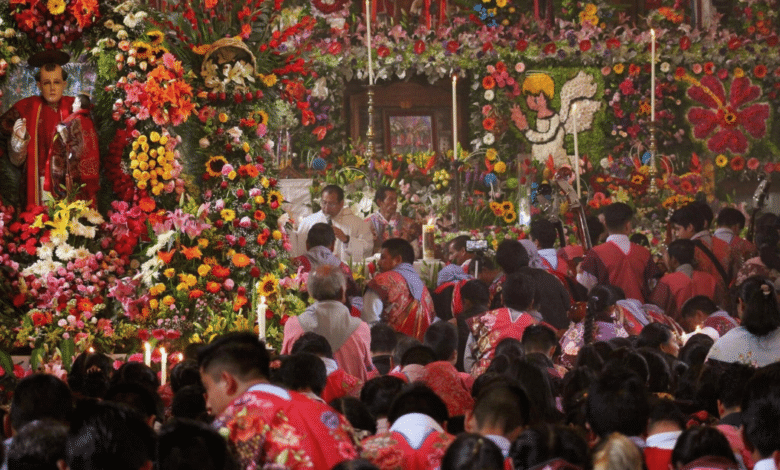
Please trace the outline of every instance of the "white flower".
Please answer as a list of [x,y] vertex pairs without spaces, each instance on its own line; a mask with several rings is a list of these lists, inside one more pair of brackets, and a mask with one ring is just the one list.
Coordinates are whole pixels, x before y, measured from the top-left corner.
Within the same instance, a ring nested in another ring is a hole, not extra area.
[[39,259],[45,259],[50,260],[53,255],[54,247],[51,242],[48,242],[37,248],[37,255]]
[[58,246],[56,250],[56,254],[59,259],[63,261],[68,261],[74,259],[76,256],[76,252],[75,248],[66,243],[65,244]]
[[324,99],[328,97],[329,91],[327,87],[327,81],[326,77],[320,77],[315,83],[312,89],[311,96],[317,98]]
[[665,61],[660,64],[660,71],[664,73],[668,73],[670,70],[671,69],[671,65],[667,62]]
[[117,38],[120,40],[124,40],[128,39],[129,35],[125,29],[119,29],[121,30],[117,31]]
[[199,140],[199,147],[203,149],[208,148],[210,144],[210,143],[207,137],[204,137]]
[[135,280],[139,279],[147,286],[151,287],[155,279],[156,279],[158,270],[163,266],[163,262],[156,256],[154,256],[141,265],[141,268],[133,278]]
[[158,235],[156,243],[148,248],[146,252],[146,256],[155,258],[158,251],[168,244],[169,241],[175,236],[176,232],[173,230],[169,230]]
[[122,22],[129,28],[135,28],[142,21],[147,17],[147,13],[140,10],[139,12],[127,14]]
[[82,247],[81,248],[77,248],[75,251],[75,259],[83,259],[88,257],[91,256],[91,252],[87,249]]
[[495,94],[493,90],[487,90],[484,92],[484,96],[485,100],[490,101],[494,100]]
[[82,236],[91,239],[95,238],[96,234],[96,227],[89,227],[82,224],[76,220],[71,220],[70,225],[69,223],[71,234],[78,236]]
[[81,216],[87,218],[88,222],[94,225],[98,225],[103,224],[104,220],[101,214],[96,210],[92,208],[88,208],[81,212]]
[[59,319],[57,323],[59,327],[63,327],[67,326],[67,320],[65,319]]
[[483,138],[482,140],[485,145],[492,145],[495,141],[495,136],[491,133],[487,133]]
[[608,158],[602,158],[600,161],[600,165],[602,168],[606,168],[609,166],[609,162]]
[[243,131],[236,126],[235,126],[226,131],[226,133],[230,136],[231,136],[234,141],[234,142],[238,143],[239,140],[243,134]]

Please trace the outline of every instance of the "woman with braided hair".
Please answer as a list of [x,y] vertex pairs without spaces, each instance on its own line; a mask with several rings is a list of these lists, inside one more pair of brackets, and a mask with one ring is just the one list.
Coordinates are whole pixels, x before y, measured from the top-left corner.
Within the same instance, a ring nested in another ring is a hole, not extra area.
[[777,292],[772,280],[763,276],[753,276],[746,279],[737,289],[737,316],[741,318],[741,326],[735,328],[716,341],[710,350],[707,359],[730,363],[737,362],[758,367],[762,367],[780,360],[780,309],[778,305]]

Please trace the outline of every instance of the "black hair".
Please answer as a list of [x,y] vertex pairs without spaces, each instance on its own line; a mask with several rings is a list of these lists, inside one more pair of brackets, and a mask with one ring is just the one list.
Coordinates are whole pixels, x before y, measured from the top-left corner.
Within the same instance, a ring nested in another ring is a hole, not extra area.
[[580,429],[567,426],[543,424],[526,429],[513,444],[510,451],[510,456],[515,464],[515,468],[530,469],[552,460],[559,459],[571,465],[563,468],[569,469],[575,466],[586,470],[591,468],[591,462],[590,451],[585,437]]
[[687,300],[682,306],[680,310],[680,314],[681,318],[693,317],[696,311],[701,311],[707,315],[709,315],[715,312],[719,309],[716,303],[709,297],[705,295],[697,295]]
[[395,348],[394,348],[392,356],[395,364],[400,365],[403,357],[407,350],[412,347],[423,344],[420,341],[413,337],[408,336],[398,332],[397,336],[398,340]]
[[460,291],[462,300],[469,300],[474,305],[486,305],[489,301],[490,294],[489,293],[489,288],[482,282],[473,278],[462,285]]
[[111,358],[102,353],[97,353],[83,352],[76,357],[72,364],[70,372],[67,379],[68,385],[73,393],[86,397],[95,398],[103,398],[109,387],[111,375],[113,371],[113,367]]
[[698,333],[688,338],[685,345],[682,346],[679,353],[679,359],[690,367],[697,365],[703,364],[714,341],[710,336],[702,333]]
[[320,246],[328,248],[332,247],[335,241],[335,234],[332,226],[326,223],[315,223],[310,229],[307,235],[306,244],[311,248]]
[[623,230],[625,224],[632,220],[633,216],[633,209],[627,204],[619,202],[615,202],[605,207],[603,211],[605,225],[610,232],[614,232]]
[[539,243],[541,249],[546,249],[553,248],[557,237],[557,233],[554,225],[548,220],[544,218],[540,218],[533,221],[530,226],[530,230],[529,234],[531,238]]
[[586,218],[586,223],[590,237],[592,246],[597,245],[600,237],[605,230],[605,226],[601,221],[598,216],[593,215]]
[[651,400],[649,418],[649,428],[655,423],[664,422],[671,422],[677,425],[680,430],[685,430],[687,422],[686,415],[682,412],[677,404],[672,399],[661,399],[655,398]]
[[778,306],[776,291],[771,279],[761,276],[750,276],[738,288],[738,296],[745,303],[742,315],[742,326],[750,333],[756,336],[765,336],[780,326],[780,310]]
[[34,374],[21,380],[17,385],[13,395],[9,417],[12,428],[19,431],[26,423],[47,418],[61,422],[69,421],[72,404],[71,391],[63,381],[52,375],[46,374]]
[[321,195],[325,193],[332,193],[336,195],[338,202],[344,201],[344,193],[343,189],[339,186],[334,184],[327,184],[321,191]]
[[780,422],[780,364],[775,363],[758,370],[746,385],[741,408],[741,417],[743,429],[743,436],[747,444],[756,449],[762,458],[770,457],[776,451],[780,450],[780,427],[776,424]]
[[585,428],[586,421],[585,408],[587,395],[587,391],[591,383],[596,379],[597,375],[590,367],[584,366],[578,366],[566,373],[562,382],[562,402],[565,419],[565,423]]
[[[41,82],[41,71],[44,70],[48,72],[54,71],[59,64],[53,63],[48,63],[42,65],[36,72],[34,75],[35,82]],[[68,79],[68,73],[64,67],[60,66],[62,74],[62,80],[65,81]]]
[[645,234],[638,232],[632,234],[629,238],[629,242],[649,248],[650,248],[650,244]]
[[424,345],[428,346],[433,350],[437,361],[449,361],[457,350],[458,344],[458,334],[456,326],[446,321],[439,321],[431,324],[425,332],[424,337]]
[[669,326],[661,323],[655,322],[644,326],[637,338],[636,345],[637,348],[647,347],[659,350],[662,345],[667,343],[673,339],[673,332]]
[[605,368],[604,372],[591,385],[588,392],[586,411],[587,421],[594,432],[599,436],[603,438],[614,432],[618,432],[628,436],[637,436],[643,434],[649,413],[648,399],[645,381],[634,372],[628,369],[616,367],[617,368]]
[[780,243],[780,235],[775,227],[762,226],[755,232],[755,244],[758,250],[761,261],[768,268],[777,270],[780,269],[780,256],[778,253],[778,243]]
[[507,434],[518,428],[526,426],[530,422],[531,403],[527,395],[521,386],[512,381],[494,382],[482,388],[476,398],[472,413],[479,427],[489,426],[501,430],[503,434]]
[[699,207],[693,204],[689,204],[675,211],[670,218],[670,222],[685,228],[692,224],[695,232],[698,232],[704,229],[706,221],[704,216]]
[[555,332],[545,325],[530,325],[523,331],[522,342],[523,348],[526,353],[531,352],[541,352],[546,353],[552,348],[556,347],[558,343]]
[[737,225],[740,230],[745,226],[746,222],[746,218],[744,214],[736,208],[730,207],[723,207],[719,212],[717,218],[717,224],[722,227],[727,226],[732,226]]
[[182,387],[190,385],[201,385],[201,380],[199,371],[197,361],[191,359],[187,359],[176,364],[171,370],[170,377],[171,388],[174,394],[178,392]]
[[[603,341],[599,341],[591,344],[584,344],[578,351],[576,359],[575,368],[586,367],[595,372],[601,371],[604,365],[605,359],[608,355],[613,350],[609,344]],[[604,345],[610,348],[608,352],[603,357],[596,347],[599,344]]]
[[695,207],[702,215],[704,219],[705,223],[705,228],[711,225],[714,218],[714,213],[712,209],[709,204],[704,201],[700,200],[695,201],[690,204]]
[[761,227],[771,227],[775,229],[780,229],[780,217],[774,213],[768,212],[757,217],[755,225],[756,231],[760,230]]
[[686,239],[677,239],[670,243],[667,251],[670,258],[674,258],[679,264],[692,264],[694,260],[695,244],[692,240]]
[[158,470],[187,470],[195,468],[202,470],[237,470],[237,465],[229,449],[226,441],[217,431],[207,424],[198,421],[183,419],[172,419],[161,428],[158,438],[158,459],[157,466]]
[[394,376],[379,376],[366,381],[360,392],[360,399],[367,407],[369,411],[376,418],[386,416],[394,399],[402,390],[405,384],[403,380]]
[[501,356],[506,356],[515,359],[521,359],[526,355],[521,340],[511,337],[506,337],[499,341],[494,350],[494,357]]
[[332,401],[328,404],[346,418],[354,429],[368,432],[372,435],[376,433],[376,420],[365,403],[355,397],[345,396]]
[[66,460],[69,470],[97,470],[110,468],[117,470],[137,470],[149,462],[155,460],[155,437],[152,430],[135,411],[125,406],[108,402],[82,402],[76,409],[68,437]]
[[671,391],[674,380],[672,371],[669,364],[659,350],[650,348],[641,348],[637,351],[645,360],[648,367],[648,391],[651,393],[666,393]]
[[459,235],[449,241],[449,242],[456,250],[467,249],[467,241],[471,240],[471,237],[468,235]]
[[435,392],[425,385],[421,383],[414,383],[405,387],[394,399],[387,414],[388,422],[392,424],[401,416],[411,413],[419,413],[427,415],[432,418],[442,426],[449,418],[447,408],[445,403]]
[[381,248],[387,250],[389,255],[393,258],[401,256],[402,262],[406,263],[413,264],[415,260],[414,250],[411,244],[406,240],[402,238],[393,238],[386,240],[382,243]]
[[156,373],[148,366],[140,362],[126,362],[119,367],[113,374],[111,378],[110,385],[112,387],[121,383],[131,382],[140,384],[150,390],[156,392],[160,385],[159,379]]
[[512,274],[524,266],[528,266],[529,262],[529,257],[527,252],[520,242],[517,240],[503,240],[498,246],[496,252],[496,261],[503,271],[507,274]]
[[508,275],[505,280],[502,286],[502,298],[505,307],[520,311],[525,311],[533,307],[536,294],[536,287],[533,278],[527,274],[514,272]]
[[65,459],[68,428],[65,424],[47,419],[29,422],[16,432],[7,450],[7,468],[11,470],[58,470],[57,461]]
[[643,356],[634,349],[629,347],[619,347],[610,353],[609,357],[605,362],[604,369],[615,368],[625,368],[632,371],[645,382],[645,386],[648,383],[650,370],[647,362]]
[[378,188],[375,194],[374,202],[378,205],[378,204],[386,199],[388,193],[392,192],[397,193],[398,191],[397,189],[389,186],[383,186]]
[[326,385],[327,379],[327,372],[324,362],[317,356],[311,353],[305,352],[298,352],[283,359],[280,367],[279,374],[282,385],[286,388],[294,391],[303,392],[309,389],[316,395],[321,395]]
[[501,374],[517,382],[525,392],[531,404],[529,423],[536,424],[542,422],[553,422],[560,418],[556,408],[549,376],[547,372],[521,358],[512,357],[505,355],[498,355],[493,359],[486,372]]
[[331,470],[381,470],[375,465],[370,461],[363,459],[357,459],[353,460],[345,460],[334,466]]
[[673,450],[671,458],[671,464],[679,468],[692,462],[702,457],[713,456],[722,457],[727,459],[736,465],[734,454],[728,441],[721,431],[713,427],[707,426],[694,426],[684,430],[678,438]]
[[124,404],[138,412],[145,421],[154,416],[162,420],[165,416],[159,416],[157,405],[159,398],[156,393],[138,383],[124,382],[111,387],[106,394],[105,400],[111,402]]
[[601,285],[596,285],[590,291],[588,297],[586,311],[586,315],[583,325],[583,338],[584,344],[590,344],[595,340],[596,334],[594,330],[595,322],[599,320],[603,321],[608,320],[608,309],[615,304],[617,300],[614,291],[607,286]]
[[233,374],[241,378],[269,378],[269,356],[264,344],[254,333],[229,333],[218,338],[199,351],[198,358],[199,367],[202,372],[213,373],[213,369],[217,367],[228,370]]
[[746,385],[755,373],[755,369],[747,365],[736,362],[727,364],[723,373],[718,382],[718,399],[726,409],[741,405],[745,392]]
[[290,351],[291,354],[304,353],[310,353],[315,355],[332,359],[333,355],[332,347],[326,338],[323,336],[313,332],[306,332],[297,339],[293,344]]
[[207,411],[206,401],[204,397],[205,389],[202,385],[186,385],[178,390],[173,397],[171,405],[171,416],[179,418],[185,418],[201,420],[206,415]]
[[370,351],[373,353],[381,352],[392,353],[398,342],[395,330],[392,327],[385,323],[380,322],[372,326],[370,331],[371,335]]
[[491,440],[478,434],[466,433],[462,433],[449,445],[441,460],[440,470],[503,470],[504,466],[504,459],[500,448]]
[[404,367],[408,365],[415,364],[424,366],[428,364],[436,361],[436,354],[432,348],[428,346],[420,344],[421,345],[415,345],[406,350],[403,355],[400,362],[401,367]]

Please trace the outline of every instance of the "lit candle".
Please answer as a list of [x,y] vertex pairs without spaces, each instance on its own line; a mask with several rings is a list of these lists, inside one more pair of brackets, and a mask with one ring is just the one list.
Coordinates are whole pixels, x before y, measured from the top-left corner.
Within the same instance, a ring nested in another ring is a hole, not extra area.
[[429,219],[428,224],[423,226],[423,258],[427,261],[431,261],[435,259],[435,226],[433,223],[433,219]]
[[651,29],[651,85],[650,89],[651,97],[651,122],[655,122],[655,55],[656,37],[654,29]]
[[261,300],[257,308],[257,319],[259,339],[265,342],[266,336],[266,314],[267,306],[265,296],[261,296]]
[[578,199],[581,195],[580,178],[580,162],[578,148],[578,132],[577,109],[577,104],[575,103],[572,107],[573,128],[574,144],[574,163],[576,178],[576,190]]
[[91,354],[93,354],[95,351],[93,347],[89,347],[88,349],[88,353]]
[[160,347],[161,363],[161,384],[165,384],[167,380],[167,353],[164,347]]
[[371,24],[371,0],[366,0],[366,36],[368,59],[368,67],[369,85],[373,85],[374,83],[372,55]]
[[151,366],[151,346],[149,342],[145,342],[144,345],[145,354],[144,357],[144,362],[146,366]]
[[457,75],[453,73],[452,78],[452,115],[453,137],[453,158],[458,159],[457,150],[458,143],[457,130]]

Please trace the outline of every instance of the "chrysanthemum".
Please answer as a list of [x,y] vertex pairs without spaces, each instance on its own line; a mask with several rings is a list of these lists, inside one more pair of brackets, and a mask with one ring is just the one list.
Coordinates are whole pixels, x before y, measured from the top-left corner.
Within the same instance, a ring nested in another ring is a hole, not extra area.
[[64,0],[48,0],[47,5],[49,12],[53,15],[60,15],[65,11],[66,5]]

